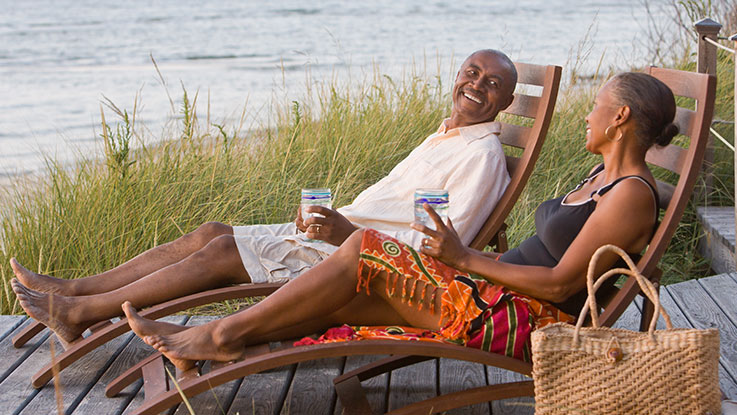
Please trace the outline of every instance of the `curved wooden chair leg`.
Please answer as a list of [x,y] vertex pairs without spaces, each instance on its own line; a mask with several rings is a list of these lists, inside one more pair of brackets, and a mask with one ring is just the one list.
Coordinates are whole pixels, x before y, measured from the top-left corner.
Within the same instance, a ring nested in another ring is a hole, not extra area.
[[143,359],[136,364],[125,371],[108,384],[105,390],[105,395],[109,398],[115,397],[124,389],[138,379],[143,377],[143,367],[147,366],[152,362],[158,359],[163,359],[163,356],[160,352],[156,352]]
[[20,348],[47,327],[43,324],[34,320],[20,331],[19,333],[12,338],[12,343],[15,348]]
[[345,379],[338,383],[334,383],[334,387],[337,395],[344,409],[344,413],[362,415],[369,415],[374,413],[368,401],[365,390],[362,386],[358,377],[354,376]]
[[532,380],[527,380],[479,387],[439,396],[409,405],[386,413],[390,415],[431,414],[442,413],[454,409],[470,405],[491,401],[519,397],[530,396],[534,396],[534,386]]

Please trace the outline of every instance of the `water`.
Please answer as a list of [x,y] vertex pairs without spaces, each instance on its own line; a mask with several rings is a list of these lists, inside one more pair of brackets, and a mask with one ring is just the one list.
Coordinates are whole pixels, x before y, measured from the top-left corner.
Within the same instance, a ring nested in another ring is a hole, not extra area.
[[330,189],[302,189],[301,194],[301,213],[303,220],[313,217],[324,217],[322,214],[307,212],[305,209],[310,206],[321,206],[332,210],[332,195]]
[[[229,0],[207,2],[188,0],[173,2],[86,0],[0,0],[0,114],[0,176],[37,171],[43,167],[41,152],[66,162],[81,154],[87,157],[99,154],[100,106],[104,96],[131,112],[139,94],[138,121],[145,124],[153,137],[160,137],[173,116],[179,115],[183,84],[192,97],[198,91],[197,114],[204,119],[209,110],[211,122],[234,124],[247,102],[248,123],[269,124],[267,104],[272,96],[298,96],[308,71],[315,78],[330,76],[350,67],[352,72],[370,71],[373,63],[394,77],[409,63],[427,60],[429,69],[434,69],[437,57],[446,66],[475,50],[490,47],[506,51],[514,60],[565,65],[589,31],[589,45],[581,49],[589,54],[582,69],[592,72],[602,56],[604,64],[648,63],[633,57],[646,55],[640,45],[645,41],[646,12],[641,0],[531,0],[511,2],[505,0],[340,2],[335,0],[248,2]],[[438,72],[448,80],[454,70],[442,66]],[[160,81],[150,56],[157,60],[165,85]],[[107,109],[108,122],[114,115]]]
[[448,191],[439,189],[416,189],[414,197],[414,221],[421,223],[433,230],[437,229],[435,222],[424,208],[425,203],[429,204],[439,216],[443,223],[447,223],[449,204],[449,196]]
[[[306,209],[311,206],[321,206],[332,210],[332,197],[331,190],[327,188],[323,188],[321,189],[302,189],[301,194],[301,215],[303,220],[313,217],[324,217],[324,215],[314,212],[307,212]],[[307,238],[306,241],[317,242],[318,240]]]

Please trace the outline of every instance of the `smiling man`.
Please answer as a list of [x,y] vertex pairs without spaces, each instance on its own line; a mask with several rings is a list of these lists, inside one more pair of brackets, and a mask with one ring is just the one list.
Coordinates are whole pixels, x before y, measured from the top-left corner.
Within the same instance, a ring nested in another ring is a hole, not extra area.
[[448,129],[493,121],[498,113],[509,106],[513,99],[513,94],[517,79],[517,74],[513,64],[505,54],[492,50],[482,50],[474,53],[465,60],[458,73],[453,90],[453,109],[447,125]]
[[[451,116],[442,122],[437,132],[429,136],[385,177],[365,190],[349,205],[333,210],[321,207],[309,208],[325,217],[311,217],[303,222],[298,213],[295,223],[265,225],[231,226],[215,222],[208,223],[174,241],[155,247],[107,272],[75,280],[64,280],[30,272],[12,259],[11,264],[18,279],[13,286],[26,311],[55,331],[65,340],[71,341],[93,323],[119,314],[123,301],[131,301],[135,308],[141,308],[193,293],[234,283],[287,281],[296,277],[330,255],[352,232],[361,227],[371,227],[418,248],[423,235],[408,227],[413,221],[413,193],[418,188],[440,188],[448,190],[450,202],[448,215],[463,242],[469,244],[499,199],[510,180],[498,136],[502,125],[494,120],[498,113],[512,103],[517,77],[515,67],[507,56],[496,50],[480,50],[469,56],[463,63],[457,75],[452,94]],[[55,306],[66,312],[51,318],[47,308],[53,294]]]

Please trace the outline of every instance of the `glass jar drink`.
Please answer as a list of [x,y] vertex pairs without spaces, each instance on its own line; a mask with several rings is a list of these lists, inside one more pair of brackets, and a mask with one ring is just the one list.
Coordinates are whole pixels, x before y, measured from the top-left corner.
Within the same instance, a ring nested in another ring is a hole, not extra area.
[[439,215],[443,222],[447,224],[448,211],[449,205],[448,191],[443,189],[416,189],[414,196],[414,215],[415,221],[421,223],[434,230],[436,227],[434,221],[430,218],[428,213],[424,209],[423,204],[428,203],[435,211]]
[[312,189],[301,189],[301,209],[302,219],[305,220],[313,216],[324,217],[317,213],[309,213],[305,211],[306,207],[311,206],[322,206],[331,209],[332,207],[332,199],[331,190],[328,188],[316,188]]

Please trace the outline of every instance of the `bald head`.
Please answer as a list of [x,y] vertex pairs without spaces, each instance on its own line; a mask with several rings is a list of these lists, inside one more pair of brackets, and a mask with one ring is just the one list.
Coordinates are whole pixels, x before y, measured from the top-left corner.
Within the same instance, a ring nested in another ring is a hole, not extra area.
[[473,57],[477,57],[483,55],[494,58],[500,62],[506,67],[507,71],[508,83],[512,89],[509,93],[513,93],[516,86],[518,76],[516,68],[512,60],[503,52],[493,49],[482,49],[474,52],[470,55],[466,59],[462,65],[461,68]]
[[494,120],[499,111],[503,110],[511,104],[517,80],[517,71],[512,61],[502,52],[490,49],[485,49],[472,53],[462,64],[455,81],[452,97],[453,103],[450,127],[454,128],[471,125]]

